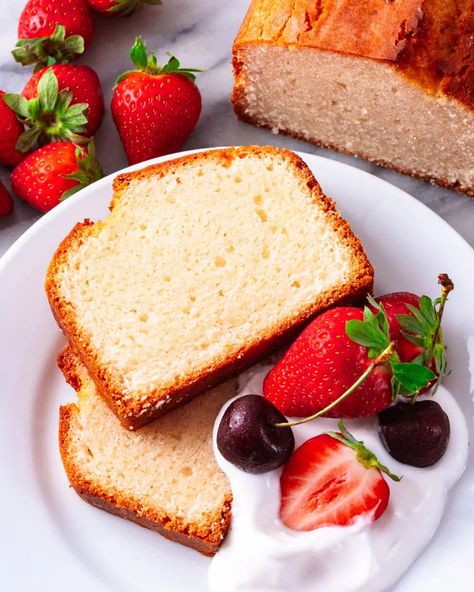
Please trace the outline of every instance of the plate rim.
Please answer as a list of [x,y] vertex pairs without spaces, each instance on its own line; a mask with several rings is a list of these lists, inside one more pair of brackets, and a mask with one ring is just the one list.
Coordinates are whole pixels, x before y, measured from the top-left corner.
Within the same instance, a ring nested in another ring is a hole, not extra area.
[[[390,200],[395,199],[401,193],[400,197],[408,207],[414,207],[421,216],[425,215],[427,209],[434,217],[426,216],[427,224],[437,224],[439,229],[443,229],[449,242],[455,244],[456,248],[461,248],[468,261],[474,260],[474,248],[453,228],[442,217],[408,193],[371,173],[333,159],[305,152],[294,151],[306,161],[317,178],[317,163],[323,161],[330,171],[331,177],[337,171],[343,171],[349,169],[350,174],[357,178],[364,179],[369,175],[369,181],[374,189],[381,189],[380,202],[384,201],[383,189],[387,188],[391,192]],[[0,285],[3,277],[8,276],[14,271],[10,264],[18,256],[25,256],[26,248],[31,248],[30,241],[40,240],[48,226],[55,223],[55,216],[59,217],[68,207],[72,207],[78,200],[71,200],[61,204],[46,214],[36,222],[17,239],[0,259]],[[79,199],[87,199],[87,192],[103,191],[101,184],[108,185],[116,175],[176,158],[205,150],[221,148],[221,147],[190,150],[177,153],[130,166],[110,174],[83,190],[78,195]],[[465,316],[470,332],[474,327],[474,317]],[[111,193],[107,188],[108,201],[104,198],[104,205],[109,204]],[[64,228],[64,223],[59,223],[66,234],[70,227]]]

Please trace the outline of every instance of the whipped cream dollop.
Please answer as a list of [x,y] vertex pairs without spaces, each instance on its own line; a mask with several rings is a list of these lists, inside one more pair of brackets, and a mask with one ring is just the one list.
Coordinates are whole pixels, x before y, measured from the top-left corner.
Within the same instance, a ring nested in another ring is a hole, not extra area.
[[[223,459],[216,445],[216,431],[223,413],[230,402],[223,407],[214,425],[214,450],[218,464],[229,478],[233,494],[231,528],[220,550],[212,560],[209,571],[209,592],[339,592],[382,592],[397,581],[432,538],[441,519],[449,490],[461,476],[467,462],[468,432],[464,417],[454,398],[444,387],[440,387],[435,397],[450,419],[451,435],[447,451],[441,460],[430,468],[422,469],[400,464],[387,453],[377,434],[378,418],[345,421],[347,428],[370,449],[395,473],[404,477],[398,484],[387,478],[391,492],[388,508],[379,520],[373,522],[362,516],[353,525],[344,527],[330,526],[307,532],[299,532],[285,527],[279,518],[281,468],[261,475],[247,474]],[[310,438],[328,430],[337,430],[337,420],[319,419],[293,428],[297,447]],[[262,382],[270,367],[259,365],[241,376],[239,396],[262,393]]]

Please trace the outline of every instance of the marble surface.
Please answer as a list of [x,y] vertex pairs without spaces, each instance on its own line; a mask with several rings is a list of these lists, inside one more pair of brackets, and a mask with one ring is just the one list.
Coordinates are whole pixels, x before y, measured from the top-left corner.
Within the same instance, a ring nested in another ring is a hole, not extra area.
[[[198,78],[198,83],[203,99],[203,111],[197,127],[185,145],[186,149],[235,144],[270,144],[318,154],[344,162],[363,169],[390,182],[411,194],[441,216],[474,247],[474,200],[430,185],[351,157],[328,151],[281,135],[277,136],[237,121],[228,102],[232,87],[232,73],[230,64],[231,46],[250,0],[233,0],[224,2],[217,0],[163,0],[163,5],[158,7],[147,6],[139,13],[129,18],[117,18],[97,17],[97,29],[92,45],[80,62],[94,67],[100,76],[106,101],[107,112],[103,124],[96,137],[98,156],[107,174],[126,166],[124,154],[108,108],[115,78],[122,71],[129,67],[128,51],[136,35],[141,34],[150,47],[157,50],[158,57],[164,59],[166,50],[175,53],[183,64],[206,69]],[[30,69],[17,65],[9,54],[16,41],[17,21],[25,0],[0,0],[0,89],[12,92],[20,92],[30,75]],[[0,255],[31,225],[39,218],[40,214],[16,198],[14,215],[0,221]],[[0,177],[8,186],[9,170],[0,168]]]

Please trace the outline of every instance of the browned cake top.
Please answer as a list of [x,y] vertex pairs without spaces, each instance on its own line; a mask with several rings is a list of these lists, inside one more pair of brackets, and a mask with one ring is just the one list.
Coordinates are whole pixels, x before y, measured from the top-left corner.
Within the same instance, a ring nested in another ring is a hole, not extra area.
[[396,63],[406,76],[422,85],[432,92],[439,90],[474,108],[474,0],[253,0],[236,42],[241,43],[262,41],[287,45],[312,47]]

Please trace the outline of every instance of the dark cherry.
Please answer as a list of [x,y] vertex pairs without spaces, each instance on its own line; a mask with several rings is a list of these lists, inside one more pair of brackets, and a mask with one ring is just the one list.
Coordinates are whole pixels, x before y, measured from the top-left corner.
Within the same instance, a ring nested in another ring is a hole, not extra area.
[[292,453],[295,443],[291,427],[275,427],[275,423],[286,422],[287,420],[276,407],[262,396],[250,394],[238,398],[229,405],[223,415],[217,431],[217,445],[220,452],[226,460],[243,470],[250,473],[262,473],[275,469],[284,463]]
[[428,467],[439,461],[445,453],[450,438],[450,425],[448,416],[437,402],[430,400],[422,400],[414,403],[400,403],[383,411],[379,416],[379,435],[384,445],[393,458],[402,463],[417,467]]

